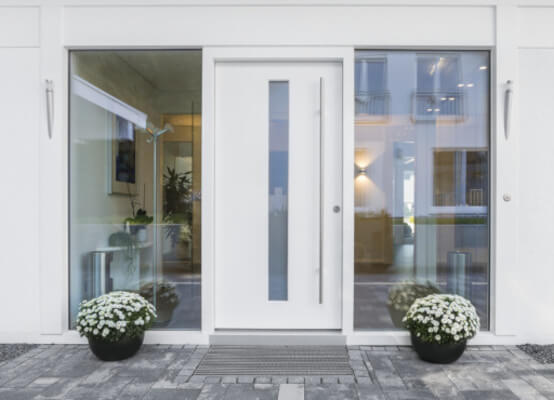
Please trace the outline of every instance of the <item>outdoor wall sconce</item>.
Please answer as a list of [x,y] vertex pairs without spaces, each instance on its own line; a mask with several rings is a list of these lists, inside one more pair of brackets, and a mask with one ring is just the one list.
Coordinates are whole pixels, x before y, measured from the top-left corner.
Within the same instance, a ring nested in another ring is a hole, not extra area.
[[362,167],[355,164],[355,175],[356,177],[361,176],[367,176],[367,166]]
[[354,163],[355,175],[356,178],[360,176],[368,176],[368,169],[371,162],[371,157],[368,149],[364,148],[356,148],[355,151]]

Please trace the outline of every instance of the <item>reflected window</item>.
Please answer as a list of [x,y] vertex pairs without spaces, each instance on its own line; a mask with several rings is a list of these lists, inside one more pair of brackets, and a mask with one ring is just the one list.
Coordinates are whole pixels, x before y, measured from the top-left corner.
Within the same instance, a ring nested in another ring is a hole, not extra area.
[[433,157],[433,169],[434,179],[433,184],[434,202],[434,206],[487,206],[488,194],[488,151],[464,150],[439,150],[434,152]]
[[388,114],[389,98],[389,93],[387,90],[386,70],[387,71],[386,57],[379,55],[369,55],[365,57],[359,58],[355,64],[355,100],[356,112],[358,116],[364,115],[370,118],[375,116],[379,116],[381,121]]
[[[377,330],[401,329],[404,314],[415,299],[433,293],[455,293],[470,299],[478,311],[483,329],[488,329],[489,305],[489,53],[484,51],[430,52],[396,51],[356,51],[355,175],[354,179],[355,199],[355,305],[354,324],[356,329]],[[368,119],[369,111],[360,105],[366,93],[384,78],[389,100],[387,120]],[[368,68],[367,62],[374,59],[386,59],[381,68]]]
[[440,119],[444,121],[452,120],[457,121],[463,119],[464,105],[463,89],[467,83],[471,88],[476,83],[472,82],[464,83],[460,68],[460,58],[459,54],[446,53],[445,54],[426,53],[422,54],[417,54],[417,84],[416,91],[414,95],[414,120],[422,122]]
[[158,316],[153,329],[200,329],[201,303],[201,251],[200,194],[201,186],[201,51],[71,51],[70,56],[70,119],[69,170],[70,294],[70,325],[73,326],[80,302],[114,290],[132,291],[140,294],[156,306]]

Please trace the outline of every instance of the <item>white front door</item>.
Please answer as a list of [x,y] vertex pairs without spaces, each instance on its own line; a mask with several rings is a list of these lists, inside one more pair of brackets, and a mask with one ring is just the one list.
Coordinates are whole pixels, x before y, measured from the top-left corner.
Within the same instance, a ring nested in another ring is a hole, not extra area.
[[215,266],[216,329],[341,329],[341,232],[342,66],[339,62],[245,62],[216,62],[215,137]]

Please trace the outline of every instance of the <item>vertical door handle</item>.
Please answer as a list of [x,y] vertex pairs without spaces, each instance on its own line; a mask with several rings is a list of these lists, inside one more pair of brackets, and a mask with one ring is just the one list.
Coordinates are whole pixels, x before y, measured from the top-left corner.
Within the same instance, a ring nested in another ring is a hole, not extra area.
[[325,129],[325,86],[323,77],[320,77],[320,110],[319,133],[319,272],[318,277],[319,281],[318,290],[319,304],[323,304],[323,281],[324,277],[323,273],[324,259],[323,253],[324,249],[324,168],[325,164],[324,160],[325,150],[324,144]]
[[510,79],[506,83],[507,88],[505,92],[504,107],[504,128],[505,138],[508,139],[510,132],[510,120],[512,103],[513,87],[513,83]]
[[46,98],[46,114],[47,120],[48,136],[51,140],[53,132],[54,110],[54,106],[53,102],[54,98],[54,94],[53,81],[46,79],[45,82],[46,86],[45,90]]

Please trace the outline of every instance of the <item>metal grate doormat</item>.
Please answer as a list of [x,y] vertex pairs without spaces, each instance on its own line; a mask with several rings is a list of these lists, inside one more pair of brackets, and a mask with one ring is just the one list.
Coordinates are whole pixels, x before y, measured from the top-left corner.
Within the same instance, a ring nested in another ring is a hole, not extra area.
[[257,376],[272,375],[351,375],[353,372],[349,364],[349,359],[346,347],[340,346],[229,346],[217,345],[210,348],[194,373],[196,375],[253,375]]

